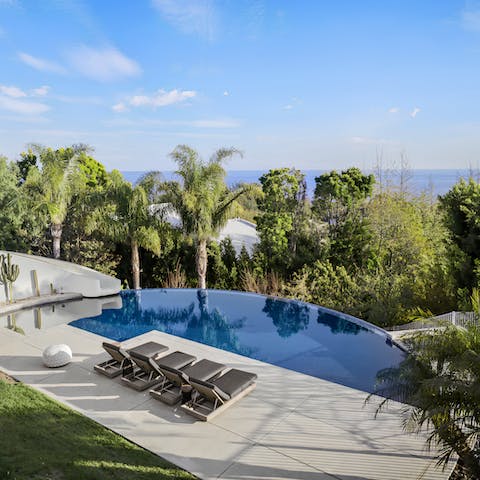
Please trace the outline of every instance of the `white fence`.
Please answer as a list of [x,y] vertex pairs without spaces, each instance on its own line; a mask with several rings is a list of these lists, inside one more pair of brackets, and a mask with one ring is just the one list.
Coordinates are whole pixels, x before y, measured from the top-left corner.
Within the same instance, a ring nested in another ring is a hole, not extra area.
[[470,324],[480,325],[480,316],[474,312],[458,312],[455,311],[429,318],[416,321],[406,324],[389,328],[390,331],[417,330],[432,328],[443,326],[450,324],[462,327],[465,327]]

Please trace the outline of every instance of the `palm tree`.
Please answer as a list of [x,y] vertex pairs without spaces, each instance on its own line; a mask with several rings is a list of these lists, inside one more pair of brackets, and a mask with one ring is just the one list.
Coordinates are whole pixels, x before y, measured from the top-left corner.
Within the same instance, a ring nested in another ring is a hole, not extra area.
[[456,454],[459,458],[459,466],[465,478],[476,479],[480,478],[480,448],[478,442],[480,431],[480,328],[473,324],[464,329],[451,326],[433,332],[419,333],[404,341],[412,352],[397,368],[386,369],[378,374],[378,381],[382,388],[376,392],[386,397],[378,406],[378,413],[392,399],[407,404],[408,419],[404,426],[410,431],[418,431],[423,427],[428,427],[430,432],[427,446],[437,445],[441,448],[437,458],[439,464],[446,466],[447,462]]
[[208,162],[202,161],[196,151],[185,145],[178,145],[170,155],[178,165],[178,169],[175,173],[180,177],[181,182],[171,181],[164,184],[166,202],[170,203],[181,218],[183,231],[188,237],[192,238],[196,245],[196,266],[198,278],[198,288],[206,289],[207,254],[207,241],[217,235],[228,219],[235,201],[242,194],[247,191],[248,187],[242,187],[233,191],[229,191],[225,184],[226,173],[222,165],[226,159],[239,152],[235,148],[221,149],[214,153]]
[[117,242],[129,245],[131,249],[131,264],[134,289],[140,289],[140,261],[139,248],[141,247],[158,255],[160,254],[161,242],[158,229],[159,223],[158,217],[151,212],[148,189],[151,183],[140,180],[135,186],[124,180],[120,172],[114,170],[110,175],[109,182],[104,193],[99,199],[98,206],[87,222],[87,232],[97,230],[110,237]]
[[91,150],[88,146],[81,144],[55,150],[38,145],[32,145],[32,149],[41,161],[42,169],[31,168],[24,186],[28,190],[38,191],[40,201],[38,206],[46,209],[52,238],[52,244],[53,258],[60,259],[61,251],[61,240],[64,222],[79,181],[78,170],[78,164],[80,156]]

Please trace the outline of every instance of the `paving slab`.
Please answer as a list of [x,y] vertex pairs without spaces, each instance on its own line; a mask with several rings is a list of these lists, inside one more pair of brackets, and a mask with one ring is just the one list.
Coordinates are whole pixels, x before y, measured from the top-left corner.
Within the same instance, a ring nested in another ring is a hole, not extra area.
[[98,421],[145,448],[203,478],[216,478],[231,465],[241,452],[253,444],[248,439],[210,423],[199,422],[187,415],[182,410],[166,406],[160,402],[153,399],[129,411],[113,415],[109,413],[93,417]]
[[[447,478],[440,471],[433,468],[435,463],[431,456],[420,452],[415,456],[408,453],[384,446],[375,439],[364,435],[348,434],[343,430],[319,420],[309,418],[294,412],[283,422],[261,440],[261,444],[284,455],[295,459],[338,478],[349,480],[353,478],[377,480],[398,480],[424,478],[433,479]],[[382,428],[381,421],[375,428]]]
[[275,451],[259,445],[254,445],[241,454],[231,466],[222,474],[221,478],[227,480],[284,480],[288,479],[309,480],[335,480],[336,478],[307,465],[285,456]]
[[90,415],[99,412],[122,412],[127,411],[144,402],[149,398],[148,392],[138,392],[123,385],[116,379],[109,379],[93,371],[88,371],[74,364],[71,364],[58,371],[56,371],[32,385],[45,393],[74,408]]
[[[129,439],[204,479],[310,479],[377,480],[416,479],[423,473],[426,480],[447,480],[449,473],[433,468],[432,454],[423,451],[424,437],[404,435],[401,425],[401,405],[394,404],[375,419],[376,403],[365,404],[367,393],[160,332],[152,331],[124,342],[126,349],[151,340],[168,346],[171,351],[180,350],[236,368],[253,372],[258,375],[257,388],[248,396],[208,423],[198,421],[184,412],[177,406],[168,406],[150,397],[149,392],[138,392],[123,385],[119,378],[109,379],[93,371],[93,365],[109,357],[100,346],[105,338],[65,324],[61,324],[22,336],[11,331],[0,332],[0,369],[79,411]],[[73,350],[73,363],[59,369],[48,369],[42,365],[41,354],[46,346],[55,343],[67,343]]]

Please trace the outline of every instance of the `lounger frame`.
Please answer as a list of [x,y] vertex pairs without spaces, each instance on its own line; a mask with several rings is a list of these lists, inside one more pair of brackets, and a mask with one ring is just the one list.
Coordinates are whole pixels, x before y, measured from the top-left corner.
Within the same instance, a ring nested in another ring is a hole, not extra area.
[[[189,376],[180,369],[172,369],[163,367],[159,365],[160,370],[164,376],[161,384],[150,391],[150,394],[155,398],[169,405],[173,405],[183,400],[185,393],[192,391]],[[218,373],[209,375],[208,381],[214,380],[220,376],[227,366],[220,364],[222,368]],[[187,365],[185,368],[191,365]]]
[[120,345],[111,344],[107,342],[103,342],[102,347],[103,345],[104,350],[109,354],[111,358],[106,361],[102,362],[98,364],[94,365],[94,370],[110,378],[114,378],[121,374],[124,367],[125,361],[128,357],[128,355]]
[[256,386],[256,382],[254,382],[236,396],[235,396],[227,400],[222,399],[215,391],[211,391],[217,399],[213,403],[194,390],[192,393],[192,399],[179,407],[187,413],[202,421],[208,421],[220,414],[231,406],[254,390]]
[[[162,381],[164,377],[162,373],[158,371],[152,359],[149,359],[148,363],[151,368],[150,373],[146,373],[141,367],[135,367],[133,360],[128,360],[124,365],[121,381],[126,385],[138,391],[143,391],[156,385]],[[135,361],[140,362],[137,358]]]
[[125,359],[120,363],[113,358],[98,364],[94,365],[94,370],[110,378],[114,378],[118,376],[122,373],[124,366]]
[[150,395],[155,398],[171,406],[176,404],[182,400],[183,396],[182,392],[182,388],[177,385],[169,380],[165,375],[162,380],[160,385],[150,390]]

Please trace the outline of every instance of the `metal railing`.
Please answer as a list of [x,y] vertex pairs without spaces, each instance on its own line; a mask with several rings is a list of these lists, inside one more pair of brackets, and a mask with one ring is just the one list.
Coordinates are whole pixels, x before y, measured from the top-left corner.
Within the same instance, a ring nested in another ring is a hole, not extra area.
[[429,318],[428,318],[408,323],[403,325],[395,326],[388,328],[389,331],[417,330],[433,328],[444,326],[450,324],[462,327],[472,324],[478,325],[480,324],[479,315],[474,312],[459,312],[454,311]]

